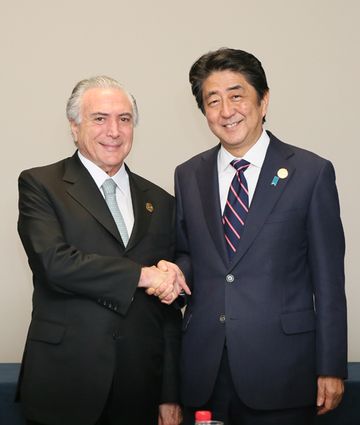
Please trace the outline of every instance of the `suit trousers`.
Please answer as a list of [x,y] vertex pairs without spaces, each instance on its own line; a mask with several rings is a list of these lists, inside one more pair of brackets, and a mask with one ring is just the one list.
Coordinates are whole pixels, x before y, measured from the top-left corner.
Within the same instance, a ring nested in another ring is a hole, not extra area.
[[[152,425],[158,425],[158,405],[153,403],[154,402],[149,403],[144,400],[130,400],[126,392],[126,387],[119,377],[118,370],[116,370],[108,397],[105,405],[100,417],[93,422],[86,425]],[[27,421],[27,425],[53,425],[51,424],[45,424],[32,421]]]
[[148,404],[134,400],[130,401],[125,398],[123,393],[127,391],[125,390],[117,391],[120,389],[115,385],[113,385],[106,404],[101,416],[95,425],[117,425],[121,424],[132,425],[158,425],[158,406],[153,404]]
[[[158,406],[151,406],[147,409],[139,405],[138,408],[126,407],[122,404],[120,400],[116,400],[113,395],[113,390],[112,390],[108,400],[100,418],[95,422],[87,425],[117,425],[121,424],[128,425],[158,425]],[[27,425],[52,425],[27,420]]]
[[184,408],[184,418],[183,425],[194,425],[195,410],[208,410],[212,411],[213,419],[223,421],[225,425],[313,425],[316,414],[316,410],[315,406],[308,406],[300,408],[296,408],[279,410],[260,410],[252,409],[245,405],[237,395],[232,379],[228,359],[226,346],[224,349],[217,378],[213,392],[208,402],[202,406]]

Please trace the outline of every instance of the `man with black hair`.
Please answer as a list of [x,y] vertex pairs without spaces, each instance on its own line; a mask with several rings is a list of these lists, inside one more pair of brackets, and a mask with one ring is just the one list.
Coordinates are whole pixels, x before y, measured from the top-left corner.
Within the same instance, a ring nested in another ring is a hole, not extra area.
[[322,414],[336,407],[342,398],[347,370],[347,343],[346,302],[344,288],[344,238],[333,166],[330,162],[310,152],[284,143],[263,127],[269,103],[269,90],[264,70],[259,60],[251,54],[241,50],[223,48],[203,55],[193,65],[190,71],[190,81],[197,103],[207,120],[210,130],[219,138],[219,145],[196,156],[178,167],[175,174],[175,187],[177,203],[177,261],[192,289],[184,317],[182,352],[182,397],[185,408],[185,425],[192,424],[195,409],[211,409],[215,419],[223,420],[226,425],[252,424],[309,425],[317,413]]

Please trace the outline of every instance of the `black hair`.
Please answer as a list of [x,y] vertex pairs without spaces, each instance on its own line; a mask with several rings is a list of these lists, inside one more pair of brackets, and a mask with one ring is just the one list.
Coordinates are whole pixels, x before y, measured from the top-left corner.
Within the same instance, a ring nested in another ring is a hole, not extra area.
[[221,48],[217,50],[209,52],[200,57],[192,66],[189,73],[189,80],[191,84],[192,92],[201,111],[205,113],[204,109],[202,88],[204,81],[208,78],[210,74],[216,71],[221,71],[228,70],[242,74],[246,80],[256,91],[259,102],[262,100],[269,89],[265,73],[260,61],[253,55],[241,50],[226,48]]

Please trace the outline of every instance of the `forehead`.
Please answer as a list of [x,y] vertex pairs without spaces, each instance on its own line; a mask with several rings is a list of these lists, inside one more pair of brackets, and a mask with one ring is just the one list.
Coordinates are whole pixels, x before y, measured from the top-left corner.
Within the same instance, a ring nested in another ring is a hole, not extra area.
[[208,91],[210,91],[218,89],[222,89],[226,90],[239,85],[243,88],[250,86],[248,81],[244,74],[237,72],[229,70],[222,70],[220,71],[215,71],[210,74],[204,81],[203,86],[203,94],[206,95]]
[[131,112],[132,106],[130,100],[128,96],[123,90],[116,88],[108,88],[94,87],[96,88],[91,88],[85,91],[82,97],[81,106],[82,110],[87,111],[91,111],[95,110],[99,112],[107,112],[116,111],[120,109],[124,112],[124,111]]

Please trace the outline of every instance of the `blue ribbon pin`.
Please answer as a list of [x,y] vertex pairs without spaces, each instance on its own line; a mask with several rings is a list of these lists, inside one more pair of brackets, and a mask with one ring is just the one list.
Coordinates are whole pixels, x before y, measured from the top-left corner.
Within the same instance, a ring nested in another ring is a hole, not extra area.
[[276,186],[279,180],[279,177],[278,176],[274,176],[272,181],[271,184],[272,186]]

